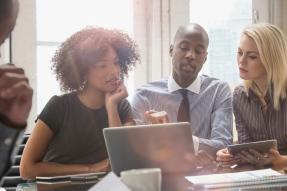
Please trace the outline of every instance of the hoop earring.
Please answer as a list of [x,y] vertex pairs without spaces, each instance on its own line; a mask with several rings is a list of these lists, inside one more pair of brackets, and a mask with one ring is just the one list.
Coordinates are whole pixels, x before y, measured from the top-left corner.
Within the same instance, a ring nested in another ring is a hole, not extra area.
[[87,80],[84,80],[81,86],[80,87],[81,92],[83,89],[84,91],[84,87],[85,88],[87,84]]

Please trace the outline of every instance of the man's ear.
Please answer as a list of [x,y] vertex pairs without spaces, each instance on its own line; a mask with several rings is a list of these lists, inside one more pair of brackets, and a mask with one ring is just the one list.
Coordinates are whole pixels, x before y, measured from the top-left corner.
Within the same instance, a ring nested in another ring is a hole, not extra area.
[[206,62],[208,54],[208,52],[206,52],[204,63]]
[[171,57],[172,56],[173,50],[173,46],[174,48],[173,44],[171,44],[169,49],[169,53]]

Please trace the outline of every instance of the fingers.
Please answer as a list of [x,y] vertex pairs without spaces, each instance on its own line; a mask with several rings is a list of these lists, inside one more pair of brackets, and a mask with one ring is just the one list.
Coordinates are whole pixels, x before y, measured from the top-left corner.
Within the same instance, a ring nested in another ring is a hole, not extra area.
[[150,113],[151,117],[153,117],[157,119],[160,123],[167,123],[169,122],[167,112],[165,111],[160,111],[158,112],[152,112]]
[[257,166],[262,166],[271,164],[273,160],[273,156],[269,156],[271,155],[269,153],[263,154],[262,154],[259,152],[253,149],[250,149],[249,152],[254,155],[257,159]]
[[250,149],[247,151],[241,151],[238,155],[241,159],[243,162],[251,164],[258,166],[262,166],[268,163],[269,163],[269,159],[267,156],[267,158],[257,151],[253,150],[254,149]]
[[126,88],[123,82],[122,81],[118,81],[118,87],[112,92],[110,93],[113,94],[118,94],[119,93],[126,94],[127,97],[128,95],[128,93]]
[[256,164],[258,160],[257,159],[256,157],[255,157],[247,151],[241,151],[238,155],[241,159],[247,163],[254,164]]
[[128,93],[126,88],[124,84],[122,82],[118,82],[120,83],[118,87],[112,92],[106,92],[106,96],[105,94],[106,99],[106,103],[109,104],[109,103],[115,105],[113,104],[118,104],[120,101],[121,100],[127,97],[128,97]]
[[0,91],[2,91],[14,85],[15,84],[16,84],[23,81],[27,83],[28,85],[28,78],[23,74],[14,73],[8,72],[3,73],[0,77]]
[[157,112],[153,110],[149,110],[151,111],[146,111],[144,114],[145,117],[148,122],[153,124],[157,124],[168,123],[169,121],[167,113],[164,111]]
[[274,149],[270,149],[269,151],[271,155],[273,155],[275,157],[279,157],[280,156],[280,152],[279,154],[278,150]]
[[8,118],[14,123],[20,124],[25,123],[30,110],[31,106],[33,91],[28,82],[28,78],[24,74],[24,70],[13,65],[10,64],[0,65],[0,108],[1,108],[0,112]]
[[218,151],[217,151],[216,156],[217,158],[215,159],[219,162],[229,162],[234,160],[235,158],[229,153],[228,149],[224,148],[226,149],[222,149]]
[[250,149],[248,150],[250,154],[252,154],[255,158],[256,156],[257,160],[262,160],[264,157],[262,154],[257,151],[253,149]]
[[32,98],[33,92],[32,88],[30,87],[26,81],[21,81],[15,84],[11,87],[7,89],[0,92],[0,98],[5,99],[12,99],[16,97],[23,97]]
[[28,79],[24,74],[24,70],[15,66],[11,64],[0,65],[0,98],[5,99],[10,99],[16,97],[20,94],[30,96],[28,95],[32,95],[32,90],[29,86],[28,83]]
[[5,73],[10,73],[23,74],[24,76],[24,70],[21,68],[17,67],[13,64],[2,64],[4,65],[0,65],[0,76],[1,76]]

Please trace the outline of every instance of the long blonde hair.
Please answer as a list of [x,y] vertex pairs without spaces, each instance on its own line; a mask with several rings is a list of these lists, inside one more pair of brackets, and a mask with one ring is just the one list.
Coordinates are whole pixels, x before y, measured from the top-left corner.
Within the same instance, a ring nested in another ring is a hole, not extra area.
[[[265,68],[267,73],[267,77],[268,87],[273,87],[273,105],[276,110],[280,110],[280,100],[286,98],[287,84],[287,43],[284,35],[282,31],[277,27],[271,24],[265,23],[260,23],[258,24],[254,24],[244,29],[242,34],[248,36],[254,40],[258,49],[261,61]],[[252,80],[245,80],[244,84],[247,89],[251,88],[256,94],[261,95],[256,89]]]

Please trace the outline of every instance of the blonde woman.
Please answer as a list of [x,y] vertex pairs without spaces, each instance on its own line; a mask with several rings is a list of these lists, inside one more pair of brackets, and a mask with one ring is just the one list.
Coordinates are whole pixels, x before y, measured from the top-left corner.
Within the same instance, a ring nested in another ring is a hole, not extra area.
[[[287,102],[286,98],[287,80],[287,44],[284,35],[280,29],[273,25],[265,23],[250,25],[244,30],[240,39],[240,43],[238,48],[237,59],[240,76],[244,81],[244,84],[235,88],[233,95],[233,108],[238,136],[239,143],[242,143],[272,139],[277,139],[278,143],[278,150],[280,154],[287,154]],[[276,163],[275,151],[267,157],[253,150],[244,151],[233,156],[228,153],[227,149],[217,151],[217,160],[227,164],[231,164],[240,162],[264,165],[272,163]]]

